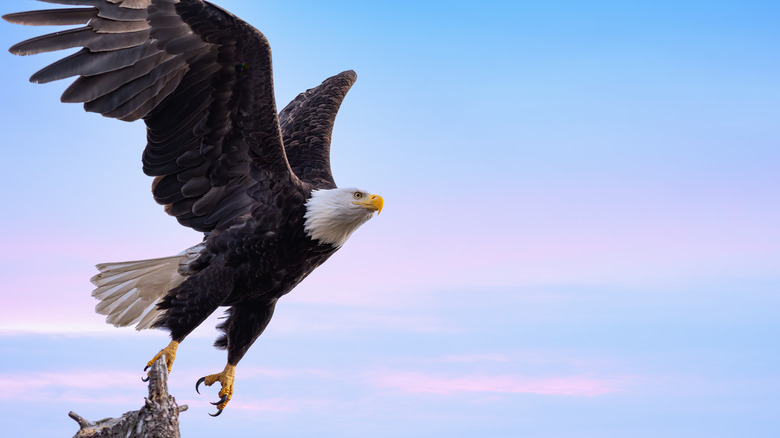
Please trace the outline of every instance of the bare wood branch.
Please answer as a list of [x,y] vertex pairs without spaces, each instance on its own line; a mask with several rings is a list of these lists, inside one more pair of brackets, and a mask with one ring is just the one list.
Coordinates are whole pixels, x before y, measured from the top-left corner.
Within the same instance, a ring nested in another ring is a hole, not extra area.
[[168,374],[164,356],[155,362],[149,371],[149,395],[145,399],[144,405],[139,410],[124,413],[120,418],[109,418],[91,422],[71,411],[68,415],[78,423],[80,428],[73,438],[145,438],[149,437],[170,438],[180,438],[178,418],[179,413],[188,409],[186,405],[178,406],[174,398],[168,394],[167,380]]

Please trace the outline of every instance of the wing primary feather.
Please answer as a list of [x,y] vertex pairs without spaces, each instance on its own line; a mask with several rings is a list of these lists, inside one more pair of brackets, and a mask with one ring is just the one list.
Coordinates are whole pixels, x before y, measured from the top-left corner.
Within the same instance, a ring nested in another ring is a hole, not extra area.
[[148,40],[150,33],[149,29],[133,32],[129,32],[118,34],[97,34],[89,27],[83,27],[32,38],[12,46],[9,50],[12,54],[23,55],[28,55],[61,50],[77,47],[85,47],[94,52],[123,49],[140,45]]
[[90,42],[99,37],[88,27],[82,27],[61,32],[43,35],[23,41],[12,46],[9,50],[11,53],[19,55],[29,55],[72,48],[82,46],[87,47]]
[[147,74],[124,84],[117,89],[85,104],[85,109],[92,112],[105,113],[112,111],[130,100],[144,90],[152,86],[160,80],[164,80],[170,75],[175,75],[184,65],[183,60],[173,58],[163,63]]
[[165,66],[179,67],[184,62],[175,60],[172,55],[161,52],[149,58],[145,59],[134,65],[118,70],[94,76],[81,76],[62,94],[62,101],[68,103],[91,102],[106,95],[115,94],[114,92],[130,85],[136,80],[155,71],[161,72],[167,70]]
[[[121,6],[101,0],[38,0],[47,3],[80,6],[88,6],[99,7],[100,11],[98,16],[115,20],[130,21],[146,21],[147,17],[147,11],[145,7],[133,8],[125,7]],[[148,7],[150,0],[144,0]]]
[[162,52],[149,42],[142,45],[116,51],[100,52],[92,52],[85,48],[74,54],[57,61],[35,73],[30,80],[36,83],[45,83],[73,76],[93,76],[118,70],[130,66],[153,55]]
[[97,17],[98,12],[98,8],[79,8],[57,9],[43,10],[6,14],[2,18],[11,23],[16,24],[36,26],[53,25],[72,25],[87,24],[92,18]]
[[97,17],[89,20],[89,26],[93,28],[97,34],[108,33],[123,33],[139,31],[149,29],[148,23],[140,21],[122,21]]

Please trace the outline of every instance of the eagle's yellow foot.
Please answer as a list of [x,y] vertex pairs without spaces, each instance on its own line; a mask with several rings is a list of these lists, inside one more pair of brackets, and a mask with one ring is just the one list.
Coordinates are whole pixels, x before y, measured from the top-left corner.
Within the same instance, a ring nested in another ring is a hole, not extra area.
[[216,406],[218,410],[216,414],[208,414],[214,416],[220,415],[233,395],[233,385],[235,373],[235,365],[227,364],[223,371],[217,374],[213,374],[199,379],[196,384],[196,392],[199,392],[198,387],[203,382],[206,386],[210,386],[216,382],[221,383],[221,391],[219,392],[220,400],[217,402],[210,403]]
[[154,356],[152,360],[149,361],[144,369],[144,371],[148,370],[158,359],[164,355],[166,356],[166,360],[168,372],[171,373],[172,365],[175,359],[176,353],[177,348],[179,344],[177,341],[171,341],[168,345]]

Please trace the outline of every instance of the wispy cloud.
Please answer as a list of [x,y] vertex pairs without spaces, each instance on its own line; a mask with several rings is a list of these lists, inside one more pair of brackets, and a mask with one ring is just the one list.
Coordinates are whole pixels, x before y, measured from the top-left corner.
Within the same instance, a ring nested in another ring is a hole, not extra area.
[[230,408],[239,411],[244,411],[255,412],[260,411],[281,413],[286,412],[293,412],[305,410],[310,411],[322,410],[332,404],[333,400],[312,399],[276,398],[269,398],[265,399],[240,401],[242,403],[234,403]]
[[[121,403],[132,401],[137,401],[138,397],[124,396],[117,396],[113,394],[132,394],[138,387],[139,373],[108,371],[93,371],[39,372],[5,373],[0,375],[0,400],[9,401],[55,401]],[[104,390],[109,388],[112,395],[107,397]]]
[[483,354],[473,354],[451,355],[445,356],[439,360],[444,362],[457,363],[467,363],[490,362],[509,362],[511,359],[509,355],[497,353],[485,353]]

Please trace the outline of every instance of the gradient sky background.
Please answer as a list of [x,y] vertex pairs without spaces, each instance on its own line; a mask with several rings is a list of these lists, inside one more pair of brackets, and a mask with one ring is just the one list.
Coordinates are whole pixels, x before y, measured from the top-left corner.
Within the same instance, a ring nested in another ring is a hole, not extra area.
[[[246,436],[299,437],[780,437],[780,317],[780,59],[780,4],[776,1],[393,1],[221,1],[217,3],[264,31],[274,50],[276,96],[280,108],[298,93],[345,69],[354,69],[359,76],[338,117],[333,142],[333,171],[340,186],[356,185],[385,196],[385,212],[364,226],[339,253],[281,301],[270,327],[238,366],[234,400],[219,419],[208,417],[217,389],[198,396],[193,389],[197,378],[223,369],[226,354],[210,347],[216,335],[213,317],[182,344],[169,382],[172,395],[191,409],[180,417],[183,437]],[[0,283],[0,406],[4,435],[34,437],[70,436],[78,429],[68,410],[94,420],[140,408],[146,390],[141,368],[167,341],[167,333],[110,328],[94,310],[89,281],[96,263],[174,255],[201,237],[165,215],[149,194],[150,179],[139,170],[144,126],[105,119],[58,100],[67,83],[31,85],[26,78],[61,54],[21,58],[0,54],[2,161]],[[0,23],[0,42],[6,47],[46,30]],[[3,1],[2,14],[48,6],[42,2]]]

